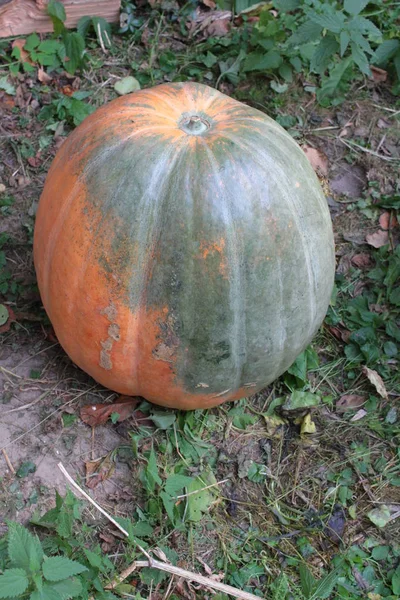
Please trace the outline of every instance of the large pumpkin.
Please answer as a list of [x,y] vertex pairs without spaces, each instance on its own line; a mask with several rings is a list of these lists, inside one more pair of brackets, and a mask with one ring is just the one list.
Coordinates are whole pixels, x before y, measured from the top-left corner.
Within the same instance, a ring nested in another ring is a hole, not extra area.
[[264,114],[203,85],[191,83],[166,84],[116,99],[91,115],[67,138],[52,164],[39,205],[34,238],[34,257],[42,300],[60,342],[73,361],[103,385],[124,394],[140,395],[159,405],[186,409],[205,408],[253,394],[282,374],[311,340],[324,318],[329,302],[334,278],[334,248],[330,215],[319,183],[302,150],[278,124]]

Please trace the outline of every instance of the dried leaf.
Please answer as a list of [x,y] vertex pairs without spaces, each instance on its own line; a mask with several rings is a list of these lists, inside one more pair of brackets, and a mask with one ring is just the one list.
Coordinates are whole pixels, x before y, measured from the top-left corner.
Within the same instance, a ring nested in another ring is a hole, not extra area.
[[48,74],[45,71],[42,67],[39,67],[38,72],[38,80],[42,83],[47,84],[51,82],[52,81],[52,77]]
[[340,505],[336,505],[334,508],[332,513],[326,524],[325,531],[327,535],[334,543],[338,544],[342,542],[345,529],[346,522],[346,518],[345,513],[343,509]]
[[21,38],[13,41],[12,46],[13,50],[15,47],[19,48],[20,52],[19,58],[20,62],[30,63],[28,64],[33,65],[35,64],[31,59],[29,54],[24,48],[25,43],[26,45],[26,40],[25,38]]
[[365,402],[365,398],[363,396],[354,394],[347,395],[343,395],[336,403],[336,412],[345,412],[348,410],[360,408]]
[[114,461],[112,459],[110,453],[96,460],[90,461],[85,462],[86,472],[86,486],[91,489],[93,489],[101,482],[111,477],[114,471],[115,467]]
[[388,128],[392,125],[389,124],[391,123],[386,120],[382,118],[380,118],[377,123],[377,127],[381,129]]
[[306,434],[314,434],[316,431],[316,426],[314,422],[312,421],[311,416],[312,415],[308,414],[302,419],[300,431],[301,435]]
[[372,266],[372,263],[370,255],[366,253],[355,254],[351,259],[351,263],[358,268],[362,269],[364,268],[368,268]]
[[216,2],[215,4],[214,0],[201,0],[204,5],[212,9],[215,9],[216,7]]
[[389,240],[388,231],[378,230],[377,231],[373,233],[366,236],[366,240],[368,244],[376,248],[379,248],[387,244],[388,244]]
[[328,175],[328,160],[325,154],[319,150],[306,145],[305,144],[302,148],[315,172],[326,176]]
[[0,333],[5,333],[9,331],[11,326],[11,323],[17,321],[16,316],[13,310],[8,306],[1,304],[0,307]]
[[385,399],[388,399],[388,395],[385,386],[381,377],[376,371],[369,368],[365,366],[362,368],[363,372],[375,388],[380,396]]
[[380,215],[379,220],[379,224],[382,229],[385,230],[393,229],[398,223],[397,219],[395,215],[396,214],[390,214],[389,212],[385,212]]
[[367,415],[367,411],[363,409],[361,409],[357,411],[357,412],[351,419],[352,422],[355,422],[362,419],[363,417]]
[[139,397],[121,396],[111,404],[104,404],[88,405],[81,407],[80,416],[83,422],[93,427],[105,424],[111,415],[113,413],[117,413],[118,417],[117,421],[120,422],[130,417],[134,409],[137,405],[139,401]]
[[371,65],[370,68],[372,75],[372,79],[373,79],[375,83],[385,82],[387,79],[387,71],[373,65]]

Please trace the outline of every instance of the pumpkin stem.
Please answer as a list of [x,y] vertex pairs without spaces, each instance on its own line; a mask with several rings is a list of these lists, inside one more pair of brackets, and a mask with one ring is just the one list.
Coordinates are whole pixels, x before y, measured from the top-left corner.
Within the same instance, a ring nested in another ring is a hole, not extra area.
[[180,123],[179,126],[184,132],[190,135],[201,135],[205,132],[210,128],[210,124],[207,120],[202,117],[195,115],[191,115],[193,116],[183,118]]

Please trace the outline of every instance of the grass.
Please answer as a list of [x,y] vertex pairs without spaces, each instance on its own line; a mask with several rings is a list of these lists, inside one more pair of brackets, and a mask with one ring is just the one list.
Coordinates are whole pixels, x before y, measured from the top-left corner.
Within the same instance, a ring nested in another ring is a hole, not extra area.
[[[0,210],[3,222],[0,237],[0,305],[3,309],[2,357],[29,350],[29,354],[1,369],[4,407],[20,395],[12,437],[6,452],[25,442],[26,456],[0,479],[0,506],[7,519],[22,520],[40,539],[46,556],[69,558],[88,570],[71,575],[79,598],[209,598],[209,591],[152,569],[138,569],[112,592],[104,589],[131,562],[141,557],[137,545],[185,569],[220,576],[226,584],[262,597],[274,599],[363,598],[392,600],[400,596],[400,547],[398,543],[400,496],[399,414],[396,402],[400,393],[398,370],[400,257],[396,224],[388,233],[388,243],[376,250],[365,242],[365,236],[378,230],[381,213],[399,214],[398,158],[382,154],[382,137],[395,145],[399,129],[399,107],[389,84],[377,86],[350,66],[340,82],[342,105],[318,104],[313,93],[327,81],[309,70],[309,59],[305,59],[300,72],[288,82],[273,70],[244,76],[243,66],[263,32],[252,42],[246,26],[223,38],[188,39],[185,23],[193,8],[140,10],[129,3],[125,7],[131,23],[124,35],[113,34],[111,47],[104,52],[92,27],[85,36],[85,68],[76,79],[67,78],[61,67],[59,46],[30,42],[39,62],[52,79],[41,83],[36,80],[37,67],[29,68],[10,53],[8,41],[1,44],[0,88],[8,92],[0,141],[4,169],[0,173],[6,189],[0,193]],[[192,79],[208,83],[274,116],[299,141],[325,150],[333,171],[337,161],[360,165],[371,173],[366,190],[356,199],[335,196],[339,213],[334,219],[339,265],[335,290],[325,322],[312,345],[281,379],[255,397],[207,411],[179,412],[162,410],[143,401],[130,419],[121,423],[115,411],[104,429],[113,433],[113,447],[93,455],[95,439],[79,418],[79,406],[116,398],[76,371],[57,346],[39,302],[30,256],[36,203],[54,152],[65,136],[95,108],[116,96],[114,84],[130,76],[143,87],[171,80]],[[35,435],[71,453],[77,438],[91,441],[68,460],[81,486],[89,486],[94,475],[102,482],[90,491],[130,534],[126,541],[88,505],[77,500],[69,491],[63,497],[43,487],[35,473],[39,463],[30,453]],[[15,567],[5,532],[0,542],[0,573]],[[368,137],[348,139],[339,135],[345,129],[369,125]],[[24,408],[24,393],[33,386],[38,396]],[[385,12],[371,19],[380,19],[386,35],[392,25]],[[38,419],[28,426],[17,421],[19,414]],[[128,475],[123,484],[115,477],[123,466]],[[29,598],[33,590],[32,586],[14,597]],[[88,472],[89,457],[97,460],[93,473]],[[389,127],[378,128],[379,118],[387,119]],[[17,316],[9,327],[10,310]],[[141,38],[146,28],[153,35]],[[115,490],[106,486],[116,480]],[[282,15],[286,27],[290,16]]]

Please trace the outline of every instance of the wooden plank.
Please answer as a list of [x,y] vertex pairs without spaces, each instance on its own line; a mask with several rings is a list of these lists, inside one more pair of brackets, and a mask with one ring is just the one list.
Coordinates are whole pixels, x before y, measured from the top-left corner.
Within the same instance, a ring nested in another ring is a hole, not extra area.
[[[28,34],[33,32],[42,33],[53,31],[52,23],[46,12],[46,0],[0,0],[0,38]],[[100,16],[110,22],[118,22],[120,10],[120,0],[63,0],[65,7],[67,18],[65,24],[67,28],[72,28],[76,27],[77,23],[82,16]]]

